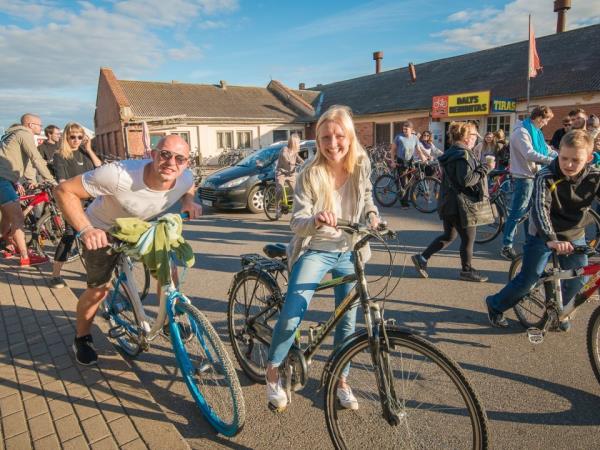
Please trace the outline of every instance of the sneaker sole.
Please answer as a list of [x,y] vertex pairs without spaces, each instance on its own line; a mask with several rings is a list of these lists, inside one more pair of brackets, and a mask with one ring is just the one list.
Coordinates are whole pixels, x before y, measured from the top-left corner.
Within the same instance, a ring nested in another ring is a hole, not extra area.
[[413,256],[412,254],[411,259],[415,268],[422,278],[427,278],[429,277],[427,272],[425,270],[421,269],[416,260],[416,258],[414,254]]
[[473,279],[460,276],[459,275],[459,280],[464,281],[481,283],[486,282],[490,279],[487,278],[483,278],[479,280],[475,280]]
[[487,298],[485,296],[483,299],[484,306],[486,310],[486,314],[489,322],[492,327],[502,329],[508,328],[509,325],[503,326],[498,325],[493,322],[490,314],[490,310],[489,306],[487,302]]
[[359,409],[359,405],[358,404],[350,406],[346,406],[342,404],[339,398],[338,397],[337,402],[339,407],[343,409],[355,411]]
[[88,366],[97,365],[97,360],[94,361],[89,363],[84,363],[78,360],[77,355],[77,349],[74,343],[72,345],[72,349],[74,353],[75,359],[77,363],[84,366]]
[[284,412],[287,408],[287,403],[285,406],[279,407],[276,406],[269,402],[268,401],[268,406],[269,410],[275,413],[280,413]]

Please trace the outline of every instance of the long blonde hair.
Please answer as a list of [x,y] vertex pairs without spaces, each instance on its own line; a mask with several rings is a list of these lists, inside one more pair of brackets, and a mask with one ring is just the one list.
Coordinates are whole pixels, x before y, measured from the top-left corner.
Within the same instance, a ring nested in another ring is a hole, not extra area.
[[70,134],[74,131],[81,132],[85,137],[85,132],[83,128],[80,124],[72,122],[67,124],[64,129],[60,140],[58,153],[65,159],[72,159],[74,151],[76,151],[79,147],[74,150],[71,147],[68,142],[68,138]]
[[287,147],[293,152],[297,154],[300,148],[300,139],[297,133],[292,133],[289,138],[288,140]]
[[362,166],[369,163],[367,155],[357,138],[350,108],[338,105],[332,105],[319,119],[316,126],[316,142],[317,152],[315,157],[301,173],[300,176],[305,188],[311,191],[315,197],[319,200],[325,210],[333,210],[333,194],[335,190],[333,177],[328,168],[327,161],[320,147],[319,139],[323,124],[332,121],[340,126],[349,142],[349,149],[343,162],[344,170],[352,177],[357,176]]

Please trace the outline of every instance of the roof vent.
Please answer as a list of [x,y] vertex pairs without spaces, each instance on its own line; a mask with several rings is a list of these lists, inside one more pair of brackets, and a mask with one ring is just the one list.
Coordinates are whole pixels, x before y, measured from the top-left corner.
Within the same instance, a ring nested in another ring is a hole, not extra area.
[[305,83],[299,83],[299,90],[303,90],[307,89],[305,87]]
[[558,12],[557,20],[557,24],[556,33],[561,33],[565,31],[566,25],[566,14],[567,10],[571,9],[571,0],[554,0],[554,12]]
[[381,51],[377,51],[373,53],[373,60],[375,60],[375,73],[377,74],[381,72],[381,62],[383,58],[383,52]]
[[220,80],[220,87],[224,90],[228,89],[227,88],[227,82],[224,80]]

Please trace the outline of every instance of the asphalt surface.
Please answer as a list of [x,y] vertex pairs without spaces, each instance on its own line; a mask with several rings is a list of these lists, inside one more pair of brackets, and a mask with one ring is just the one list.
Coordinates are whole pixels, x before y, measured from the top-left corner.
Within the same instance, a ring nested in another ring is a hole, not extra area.
[[[471,283],[457,280],[460,264],[457,242],[431,259],[429,265],[430,279],[419,278],[410,261],[410,255],[423,249],[442,229],[436,214],[422,214],[414,210],[403,211],[397,207],[381,209],[391,228],[399,231],[399,249],[394,270],[398,284],[386,303],[386,318],[394,317],[398,324],[414,329],[457,361],[467,374],[487,411],[492,447],[504,449],[539,448],[597,448],[600,435],[600,386],[592,373],[585,346],[585,334],[589,316],[598,303],[587,304],[579,309],[569,333],[549,333],[542,345],[531,345],[512,312],[508,313],[511,328],[504,330],[490,328],[481,299],[501,288],[506,280],[509,263],[499,257],[500,240],[476,247],[474,265],[491,279],[486,283]],[[151,351],[138,356],[134,363],[136,372],[160,406],[193,448],[331,448],[323,411],[323,391],[317,391],[324,361],[331,350],[331,340],[326,341],[311,366],[307,385],[294,395],[292,403],[283,414],[274,414],[266,408],[264,385],[253,383],[238,370],[246,402],[246,426],[239,435],[230,439],[215,434],[199,413],[184,384],[180,381],[168,341],[160,338],[151,346]],[[291,236],[287,219],[273,224],[263,216],[240,212],[220,212],[208,209],[202,219],[186,225],[185,236],[196,252],[196,266],[185,274],[184,290],[198,308],[205,312],[224,341],[228,342],[227,323],[227,294],[233,276],[240,268],[239,254],[257,252],[268,242],[288,242]],[[332,297],[321,296],[315,298],[302,326],[305,331],[310,324],[326,318],[332,310]],[[65,266],[64,276],[77,295],[83,288],[80,262]],[[386,269],[386,254],[376,249],[368,272],[374,276]]]

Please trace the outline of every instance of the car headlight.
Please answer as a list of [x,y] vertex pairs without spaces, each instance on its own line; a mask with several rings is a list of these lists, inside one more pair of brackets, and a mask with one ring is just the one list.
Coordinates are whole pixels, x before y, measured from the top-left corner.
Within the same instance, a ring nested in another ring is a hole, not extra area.
[[219,186],[221,188],[231,188],[236,187],[240,185],[249,179],[249,176],[242,176],[244,177],[237,178],[229,181]]

